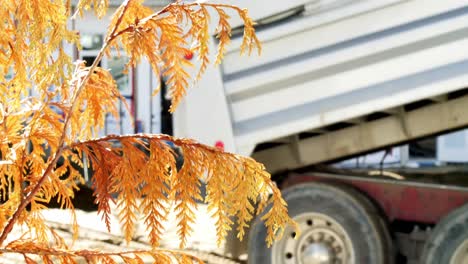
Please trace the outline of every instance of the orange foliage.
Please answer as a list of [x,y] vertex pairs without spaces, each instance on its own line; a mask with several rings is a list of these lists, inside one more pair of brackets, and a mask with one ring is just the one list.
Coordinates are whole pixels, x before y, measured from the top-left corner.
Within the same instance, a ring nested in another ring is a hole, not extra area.
[[[23,255],[26,263],[37,263],[29,254],[41,256],[44,262],[76,263],[76,258],[81,257],[92,264],[96,262],[115,263],[117,258],[126,263],[143,263],[140,256],[151,255],[160,263],[196,263],[200,261],[179,253],[165,250],[107,253],[87,251],[74,251],[46,225],[41,213],[45,203],[56,197],[60,205],[72,212],[75,237],[78,231],[72,200],[79,184],[84,180],[77,166],[83,168],[82,158],[88,159],[93,173],[94,197],[103,220],[110,230],[111,203],[115,202],[126,239],[131,241],[138,214],[142,215],[151,244],[156,248],[164,231],[162,225],[170,210],[176,211],[182,249],[193,230],[194,214],[198,200],[204,200],[217,221],[216,228],[220,244],[232,226],[235,218],[238,223],[238,236],[242,239],[254,214],[262,214],[268,231],[267,243],[271,244],[288,224],[292,223],[281,195],[262,165],[249,158],[223,152],[188,139],[179,139],[164,135],[109,136],[95,139],[97,132],[102,128],[107,114],[117,115],[116,102],[123,100],[108,70],[97,67],[99,60],[114,48],[125,51],[130,59],[128,67],[136,66],[143,57],[148,60],[157,76],[166,76],[172,97],[173,112],[185,94],[190,81],[187,69],[194,66],[182,57],[190,50],[201,60],[196,79],[200,78],[209,63],[209,10],[216,12],[219,18],[216,34],[219,40],[215,64],[219,64],[230,41],[231,29],[226,9],[235,10],[244,22],[244,37],[240,50],[250,52],[256,49],[260,52],[260,45],[255,33],[254,24],[247,11],[234,6],[220,4],[176,2],[156,11],[144,6],[141,0],[127,0],[117,10],[113,16],[104,44],[93,65],[86,66],[81,62],[74,63],[63,47],[64,43],[78,45],[79,35],[68,29],[67,22],[71,15],[71,1],[6,0],[0,6],[0,71],[0,175],[0,196],[4,202],[0,206],[0,253],[15,252]],[[99,18],[104,15],[109,3],[101,0],[80,0],[76,6],[78,16],[91,7]],[[24,224],[28,229],[21,239],[5,245],[5,241],[15,224]],[[175,148],[183,155],[183,166],[177,167]],[[207,197],[201,197],[200,185],[203,179],[207,185]],[[258,201],[260,210],[254,211]]]

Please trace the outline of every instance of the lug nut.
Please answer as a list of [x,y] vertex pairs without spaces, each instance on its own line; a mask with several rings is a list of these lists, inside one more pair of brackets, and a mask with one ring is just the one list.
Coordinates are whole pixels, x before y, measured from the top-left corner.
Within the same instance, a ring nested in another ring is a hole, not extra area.
[[339,246],[334,249],[335,253],[341,253],[342,252],[342,248]]

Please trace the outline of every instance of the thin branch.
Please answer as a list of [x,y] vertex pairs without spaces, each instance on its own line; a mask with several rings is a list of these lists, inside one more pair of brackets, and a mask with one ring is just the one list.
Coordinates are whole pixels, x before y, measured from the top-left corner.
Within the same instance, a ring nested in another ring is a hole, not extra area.
[[151,139],[155,139],[163,141],[170,141],[178,145],[194,146],[211,152],[216,153],[231,155],[238,156],[237,154],[226,152],[214,147],[208,146],[193,140],[184,138],[178,138],[171,136],[163,134],[143,134],[121,135],[115,135],[111,134],[106,136],[89,140],[76,142],[70,145],[70,148],[73,148],[82,145],[93,143],[105,142],[114,140],[118,140],[118,141],[132,138]]
[[173,6],[183,6],[190,7],[204,5],[202,6],[207,6],[215,8],[218,7],[233,9],[241,13],[243,9],[233,5],[225,4],[221,4],[215,3],[217,4],[196,2],[194,3],[183,3],[185,4],[176,3],[170,4],[160,11],[140,20],[138,24],[144,24],[148,21],[154,19],[161,14],[166,12]]
[[132,25],[119,31],[114,33],[113,37],[116,37],[128,32],[132,31],[132,27],[142,25],[149,21],[154,19],[162,14],[166,13],[170,9],[174,6],[183,6],[190,7],[204,5],[202,6],[207,6],[215,8],[218,7],[233,9],[239,12],[243,12],[243,9],[233,5],[225,4],[215,4],[207,3],[203,2],[187,3],[182,4],[178,2],[174,3],[166,6],[162,9],[157,12],[156,12],[151,15],[139,20],[137,25]]
[[197,257],[180,251],[174,250],[165,249],[155,250],[137,250],[118,252],[106,252],[102,251],[82,250],[68,250],[53,248],[42,248],[20,249],[8,249],[0,248],[0,253],[12,253],[26,255],[35,255],[39,256],[46,255],[60,256],[73,257],[107,257],[111,256],[120,257],[133,254],[136,255],[147,255],[164,254],[168,256],[176,256],[181,255],[186,256],[195,260],[200,263],[204,263],[201,259]]
[[[111,35],[113,40],[114,39],[119,36],[125,33],[133,31],[133,27],[137,26],[140,24],[143,24],[152,19],[168,11],[168,10],[173,4],[167,6],[155,13],[141,20],[139,20],[138,24],[138,25],[131,25],[117,32],[114,31],[112,35]],[[118,27],[114,28],[117,29],[117,28]],[[144,19],[144,23],[143,21]]]

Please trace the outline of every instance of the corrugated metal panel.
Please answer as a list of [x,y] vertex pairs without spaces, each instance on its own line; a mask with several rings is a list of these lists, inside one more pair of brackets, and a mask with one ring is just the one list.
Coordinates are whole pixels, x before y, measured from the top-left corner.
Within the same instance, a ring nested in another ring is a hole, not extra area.
[[224,87],[230,104],[236,143],[239,148],[321,127],[397,106],[451,92],[468,86],[468,75],[465,70],[468,64],[468,56],[464,51],[468,43],[468,7],[459,1],[431,1],[422,6],[420,1],[401,1],[388,7],[369,10],[347,18],[318,26],[310,24],[312,18],[306,18],[301,22],[303,27],[292,34],[285,34],[278,28],[273,29],[282,37],[273,38],[263,43],[265,56],[249,58],[228,57],[224,65]]

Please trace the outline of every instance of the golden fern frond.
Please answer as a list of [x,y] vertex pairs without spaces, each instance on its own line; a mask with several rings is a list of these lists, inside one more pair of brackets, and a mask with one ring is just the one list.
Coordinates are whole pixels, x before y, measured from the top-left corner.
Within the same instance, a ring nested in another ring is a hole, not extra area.
[[[89,263],[124,263],[128,264],[143,263],[142,257],[151,257],[155,261],[152,263],[169,264],[173,264],[176,259],[180,264],[187,263],[193,264],[194,263],[204,263],[202,260],[196,257],[187,255],[186,253],[170,250],[160,250],[154,249],[150,251],[140,250],[121,252],[104,252],[96,250],[70,250],[65,247],[51,247],[46,243],[40,243],[33,240],[25,239],[11,241],[5,248],[0,249],[0,254],[5,253],[13,253],[22,254],[25,260],[31,263],[77,263],[80,258],[84,259]],[[42,262],[32,258],[33,255],[41,258]]]
[[[80,160],[76,156],[78,155],[74,153],[69,153],[68,155],[64,155],[64,164],[60,167],[55,169],[50,176],[52,188],[56,191],[55,196],[60,207],[64,209],[69,209],[71,214],[72,224],[72,234],[74,239],[77,239],[78,235],[79,228],[76,214],[73,202],[75,191],[79,190],[78,184],[84,184],[85,182],[81,174],[69,161],[72,161],[82,167],[82,164],[76,162]],[[63,179],[64,175],[66,177]]]
[[159,47],[162,52],[161,56],[164,62],[163,68],[161,72],[166,79],[166,84],[168,85],[172,101],[170,112],[174,112],[176,108],[186,93],[186,86],[188,88],[190,76],[184,67],[189,66],[192,64],[183,57],[189,51],[186,47],[187,43],[183,36],[183,30],[176,24],[177,18],[175,15],[169,15],[163,19],[159,20],[157,24],[161,32]]
[[26,16],[31,20],[27,21],[23,21],[23,25],[19,26],[21,30],[29,31],[29,50],[26,50],[28,56],[26,57],[30,74],[30,79],[35,85],[34,89],[41,92],[42,96],[47,93],[48,88],[52,84],[57,85],[64,81],[56,77],[63,75],[67,64],[71,64],[70,59],[64,59],[64,57],[71,58],[63,52],[58,52],[58,56],[53,53],[59,51],[64,42],[76,43],[79,40],[77,34],[70,32],[67,27],[67,19],[66,8],[62,3],[53,1],[45,1],[34,0],[32,1],[26,1],[25,8]]
[[2,16],[4,20],[2,31],[7,33],[2,36],[3,41],[0,46],[2,50],[8,58],[8,62],[2,63],[2,70],[5,74],[10,71],[13,77],[5,82],[9,88],[8,98],[19,101],[21,97],[26,96],[29,90],[32,89],[38,92],[42,98],[51,84],[57,85],[65,79],[53,78],[57,76],[70,76],[67,74],[63,74],[70,63],[70,56],[60,51],[58,57],[55,55],[64,42],[77,43],[79,35],[67,29],[67,20],[66,9],[61,1],[42,1],[34,0],[32,1],[10,1],[2,3]]
[[254,48],[258,48],[257,49],[259,55],[261,52],[261,45],[255,33],[254,22],[250,16],[248,14],[248,10],[246,9],[241,9],[243,10],[238,10],[239,15],[242,19],[244,23],[244,31],[243,40],[241,46],[241,54],[247,50],[250,55]]
[[176,205],[175,210],[177,214],[177,218],[179,219],[178,226],[179,226],[178,233],[180,241],[180,247],[184,249],[187,239],[193,231],[192,227],[195,220],[195,211],[197,207],[197,200],[199,201],[203,200],[200,194],[201,179],[205,169],[202,163],[203,161],[203,154],[197,147],[186,144],[180,145],[184,159],[184,164],[174,180],[173,190],[175,193],[175,199]]
[[130,137],[120,140],[121,147],[118,148],[121,153],[121,161],[117,166],[113,172],[112,177],[113,192],[117,193],[117,204],[119,212],[118,214],[121,221],[123,231],[126,240],[129,241],[132,239],[137,218],[136,214],[139,212],[139,208],[137,199],[140,198],[139,189],[142,185],[142,180],[139,176],[141,168],[144,167],[146,160],[147,160],[145,154],[137,146],[144,146],[135,139]]
[[191,37],[194,44],[193,51],[197,53],[198,59],[201,63],[197,74],[195,78],[195,81],[199,80],[205,71],[210,62],[209,55],[209,49],[210,37],[209,30],[210,16],[208,10],[204,6],[200,6],[200,9],[194,12],[190,12],[192,9],[182,9],[184,10],[188,10],[186,13],[189,18],[191,23],[191,27],[187,33],[185,37]]
[[[141,23],[141,19],[151,15],[154,12],[149,8],[142,5],[142,1],[132,1],[126,4],[119,7],[119,8],[112,18],[110,28],[116,28],[118,29],[113,36],[107,36],[112,39],[112,40],[105,52],[109,55],[112,48],[118,50],[123,49],[130,57],[127,67],[134,67],[140,62],[143,57],[147,58],[154,72],[155,76],[159,76],[159,64],[162,60],[159,53],[155,51],[154,47],[158,46],[159,37],[156,33],[155,27],[150,20],[145,23]],[[121,15],[124,10],[125,14]]]
[[164,143],[156,141],[149,141],[149,159],[140,176],[144,183],[140,192],[142,197],[144,197],[141,203],[141,211],[143,214],[145,224],[149,233],[148,237],[151,244],[154,247],[158,246],[162,235],[164,231],[163,229],[162,222],[166,221],[170,206],[169,198],[171,182],[171,177],[170,173],[176,171],[176,163],[173,155],[171,155],[171,149]]
[[283,234],[285,225],[289,224],[294,226],[297,233],[299,230],[297,224],[291,220],[281,216],[287,215],[286,203],[283,199],[279,190],[277,189],[272,189],[273,193],[268,203],[271,204],[271,207],[261,218],[264,222],[267,229],[267,237],[266,241],[268,246],[271,246],[276,239],[281,239]]
[[[37,210],[37,206],[34,210],[36,210],[25,214],[24,218],[24,222],[28,228],[28,233],[31,238],[41,243],[49,243],[50,228],[46,224],[45,220],[40,210]],[[40,205],[41,210],[47,208],[44,205]],[[34,205],[32,202],[31,209]]]
[[98,18],[102,18],[106,13],[109,6],[109,0],[80,0],[76,6],[76,12],[82,16],[83,16],[85,10],[93,9],[95,13]]
[[[270,208],[263,217],[268,230],[267,241],[270,243],[276,239],[286,225],[293,223],[287,213],[287,209],[279,191],[262,165],[252,159],[221,151],[201,144],[191,140],[174,138],[166,135],[139,135],[121,136],[111,135],[106,137],[74,144],[75,149],[85,149],[92,160],[101,166],[94,170],[102,177],[101,171],[111,171],[111,179],[105,178],[110,185],[95,186],[95,192],[99,202],[108,203],[110,190],[118,195],[119,217],[124,226],[126,237],[130,240],[137,211],[142,211],[148,228],[151,244],[156,245],[162,231],[161,223],[165,218],[166,206],[173,198],[175,202],[181,247],[185,246],[186,240],[191,234],[194,221],[194,210],[197,205],[197,200],[203,200],[200,194],[201,181],[206,179],[207,189],[206,201],[209,209],[216,219],[218,243],[222,242],[233,223],[231,218],[237,217],[241,239],[254,214],[254,206],[259,199],[263,209]],[[178,172],[175,160],[176,152],[168,147],[167,142],[173,142],[174,148],[179,148],[183,159],[183,164]],[[136,205],[139,200],[144,201],[140,206]],[[113,155],[101,155],[102,151]],[[155,216],[149,215],[159,209]],[[102,162],[104,158],[112,161]],[[270,192],[274,194],[268,199]]]
[[29,48],[24,37],[20,35],[13,41],[8,42],[9,56],[9,60],[8,65],[10,69],[14,72],[14,76],[7,82],[8,92],[6,97],[16,105],[18,104],[20,99],[18,95],[25,96],[27,91],[26,87],[30,85],[28,78],[26,53],[25,55],[21,50],[26,50]]
[[[118,8],[114,14],[109,25],[109,28],[116,28],[116,32],[121,32],[116,34],[122,34],[121,30],[125,30],[130,27],[133,28],[137,31],[142,30],[145,28],[136,29],[135,28],[138,24],[140,20],[154,13],[152,9],[143,5],[143,1],[139,0],[135,0],[133,1],[129,1]],[[127,42],[125,34],[122,38],[123,42]],[[126,30],[129,32],[131,30]],[[107,37],[112,37],[111,35]]]
[[98,206],[98,214],[102,214],[102,220],[104,221],[109,232],[111,228],[110,223],[110,214],[111,216],[110,202],[113,202],[111,186],[111,178],[114,168],[116,168],[120,157],[117,153],[110,151],[110,145],[106,141],[101,143],[91,143],[84,145],[77,146],[76,151],[82,151],[86,157],[90,160],[90,163],[94,171],[92,181],[92,185],[94,189],[93,194],[95,198],[95,202]]
[[235,175],[240,178],[240,179],[235,192],[237,194],[234,198],[235,207],[244,209],[238,210],[236,214],[237,220],[237,236],[241,241],[245,234],[245,228],[249,228],[249,223],[252,219],[254,214],[255,208],[253,204],[256,200],[258,195],[256,188],[250,188],[250,186],[255,186],[255,181],[256,171],[251,171],[245,174],[253,176],[251,177],[245,177],[245,175]]
[[13,215],[14,211],[16,208],[18,203],[15,203],[14,199],[8,199],[7,201],[0,205],[0,228],[3,230],[7,223],[7,222],[12,215]]
[[216,220],[217,242],[218,246],[220,246],[224,240],[233,223],[230,217],[232,215],[229,201],[226,200],[231,190],[228,185],[230,178],[229,176],[235,174],[235,170],[228,169],[229,163],[225,161],[225,159],[214,154],[208,154],[208,159],[213,161],[208,164],[206,186],[207,194],[205,198],[205,202],[208,203],[208,211]]
[[[18,175],[21,175],[21,168],[15,164],[4,164],[0,166],[0,171],[1,175],[3,175],[1,183],[2,185],[1,190],[2,188],[2,198],[6,201],[0,205],[6,214],[5,217],[10,217],[9,212],[15,208],[20,202],[22,198],[21,188],[13,184],[19,179]],[[2,151],[2,155],[7,152]]]
[[37,151],[36,154],[45,156],[44,147],[47,144],[48,147],[50,147],[51,151],[56,151],[59,146],[60,130],[61,132],[64,126],[61,115],[59,114],[46,104],[45,103],[44,107],[35,112],[31,122],[26,128],[29,133],[29,137],[30,143],[35,151]]
[[[95,67],[93,71],[78,97],[77,99],[78,110],[71,114],[71,134],[69,138],[87,139],[97,135],[97,131],[103,128],[105,119],[107,114],[112,114],[116,119],[118,116],[117,101],[121,100],[125,102],[118,89],[115,81],[109,71],[99,67]],[[89,72],[90,68],[85,67],[83,63],[78,63],[76,71],[77,78],[74,79],[73,86],[78,87]]]
[[224,56],[227,46],[230,42],[231,38],[231,27],[228,21],[230,17],[228,15],[222,8],[216,7],[215,8],[219,15],[219,21],[218,26],[216,30],[216,35],[219,41],[215,64],[217,65],[220,64]]
[[[144,9],[139,1],[134,1],[121,7],[112,20],[113,29],[117,25],[118,30],[113,34],[107,35],[122,42],[124,50],[129,54],[131,65],[139,61],[143,55],[147,57],[155,73],[161,72],[166,79],[172,98],[172,105],[169,112],[174,112],[186,92],[189,76],[186,68],[194,66],[183,56],[189,52],[195,52],[201,62],[197,71],[195,81],[199,80],[210,62],[209,53],[210,55],[209,45],[210,41],[209,26],[210,15],[207,8],[212,8],[219,14],[219,21],[216,31],[219,41],[215,64],[220,64],[227,46],[230,42],[231,30],[229,23],[229,17],[223,9],[232,9],[237,12],[245,24],[243,41],[241,45],[241,52],[246,51],[250,54],[253,49],[257,47],[259,54],[261,50],[259,41],[255,34],[254,23],[245,10],[230,5],[201,3],[187,3],[177,2],[166,7],[158,12],[150,14],[151,9]],[[157,54],[153,49],[154,45],[158,45],[161,55]],[[185,25],[188,29],[184,34],[183,21],[188,21]],[[126,14],[121,16],[122,11],[126,9]],[[140,13],[134,11],[142,9]]]
[[[191,256],[185,255],[180,255],[175,259],[177,259],[177,263],[182,264],[191,264],[195,263],[193,258]],[[196,262],[201,264],[204,262]]]
[[[93,182],[94,193],[98,207],[99,212],[102,213],[108,229],[110,229],[110,203],[112,199],[112,193],[119,194],[117,200],[121,207],[119,208],[122,221],[128,230],[127,235],[131,238],[132,226],[136,219],[135,210],[137,199],[142,201],[139,207],[149,232],[149,239],[153,246],[157,245],[163,231],[161,223],[166,219],[169,208],[168,196],[170,191],[171,179],[170,171],[176,172],[175,160],[171,149],[165,144],[159,141],[149,141],[145,143],[128,138],[128,141],[111,143],[107,141],[92,142],[78,146],[77,150],[82,150],[89,157],[94,169]],[[147,157],[145,153],[150,153]]]
[[[40,99],[45,102],[49,101],[60,94],[63,100],[68,100],[68,91],[62,89],[69,84],[63,80],[69,79],[73,69],[72,59],[70,55],[66,54],[62,47],[58,46],[52,49],[50,43],[46,43],[42,49],[42,47],[38,49],[38,53],[40,53],[43,58],[34,62],[32,69],[31,81],[35,84],[34,88],[39,94]],[[76,42],[76,34],[71,34],[75,39],[70,40],[70,42]],[[45,48],[51,49],[48,53],[43,51]],[[52,57],[50,54],[56,52],[58,55]],[[60,34],[67,34],[66,32],[60,31]],[[39,58],[39,55],[35,56]]]
[[4,144],[9,144],[11,149],[13,145],[22,143],[23,138],[22,133],[23,129],[23,125],[25,121],[28,114],[23,112],[23,113],[17,115],[15,114],[6,113],[2,121],[2,126],[0,126],[0,136],[2,136],[1,141]]
[[[70,209],[72,218],[73,236],[77,238],[78,230],[78,225],[72,201],[74,197],[74,191],[79,189],[77,183],[84,183],[81,175],[72,165],[70,161],[77,160],[70,156],[77,155],[71,153],[66,149],[64,153],[65,158],[62,165],[55,168],[48,179],[42,184],[31,200],[29,212],[25,214],[24,219],[20,219],[20,222],[25,222],[31,230],[34,230],[36,237],[39,241],[48,241],[47,230],[44,220],[41,214],[42,210],[47,208],[46,204],[49,203],[54,196],[62,208]],[[46,169],[46,165],[43,155],[39,155],[35,152],[31,152],[25,159],[23,171],[17,175],[23,175],[23,180],[16,179],[14,185],[20,185],[25,184],[27,187],[19,191],[22,197],[30,192],[36,187],[42,176],[42,172]],[[38,146],[43,148],[43,145]]]

